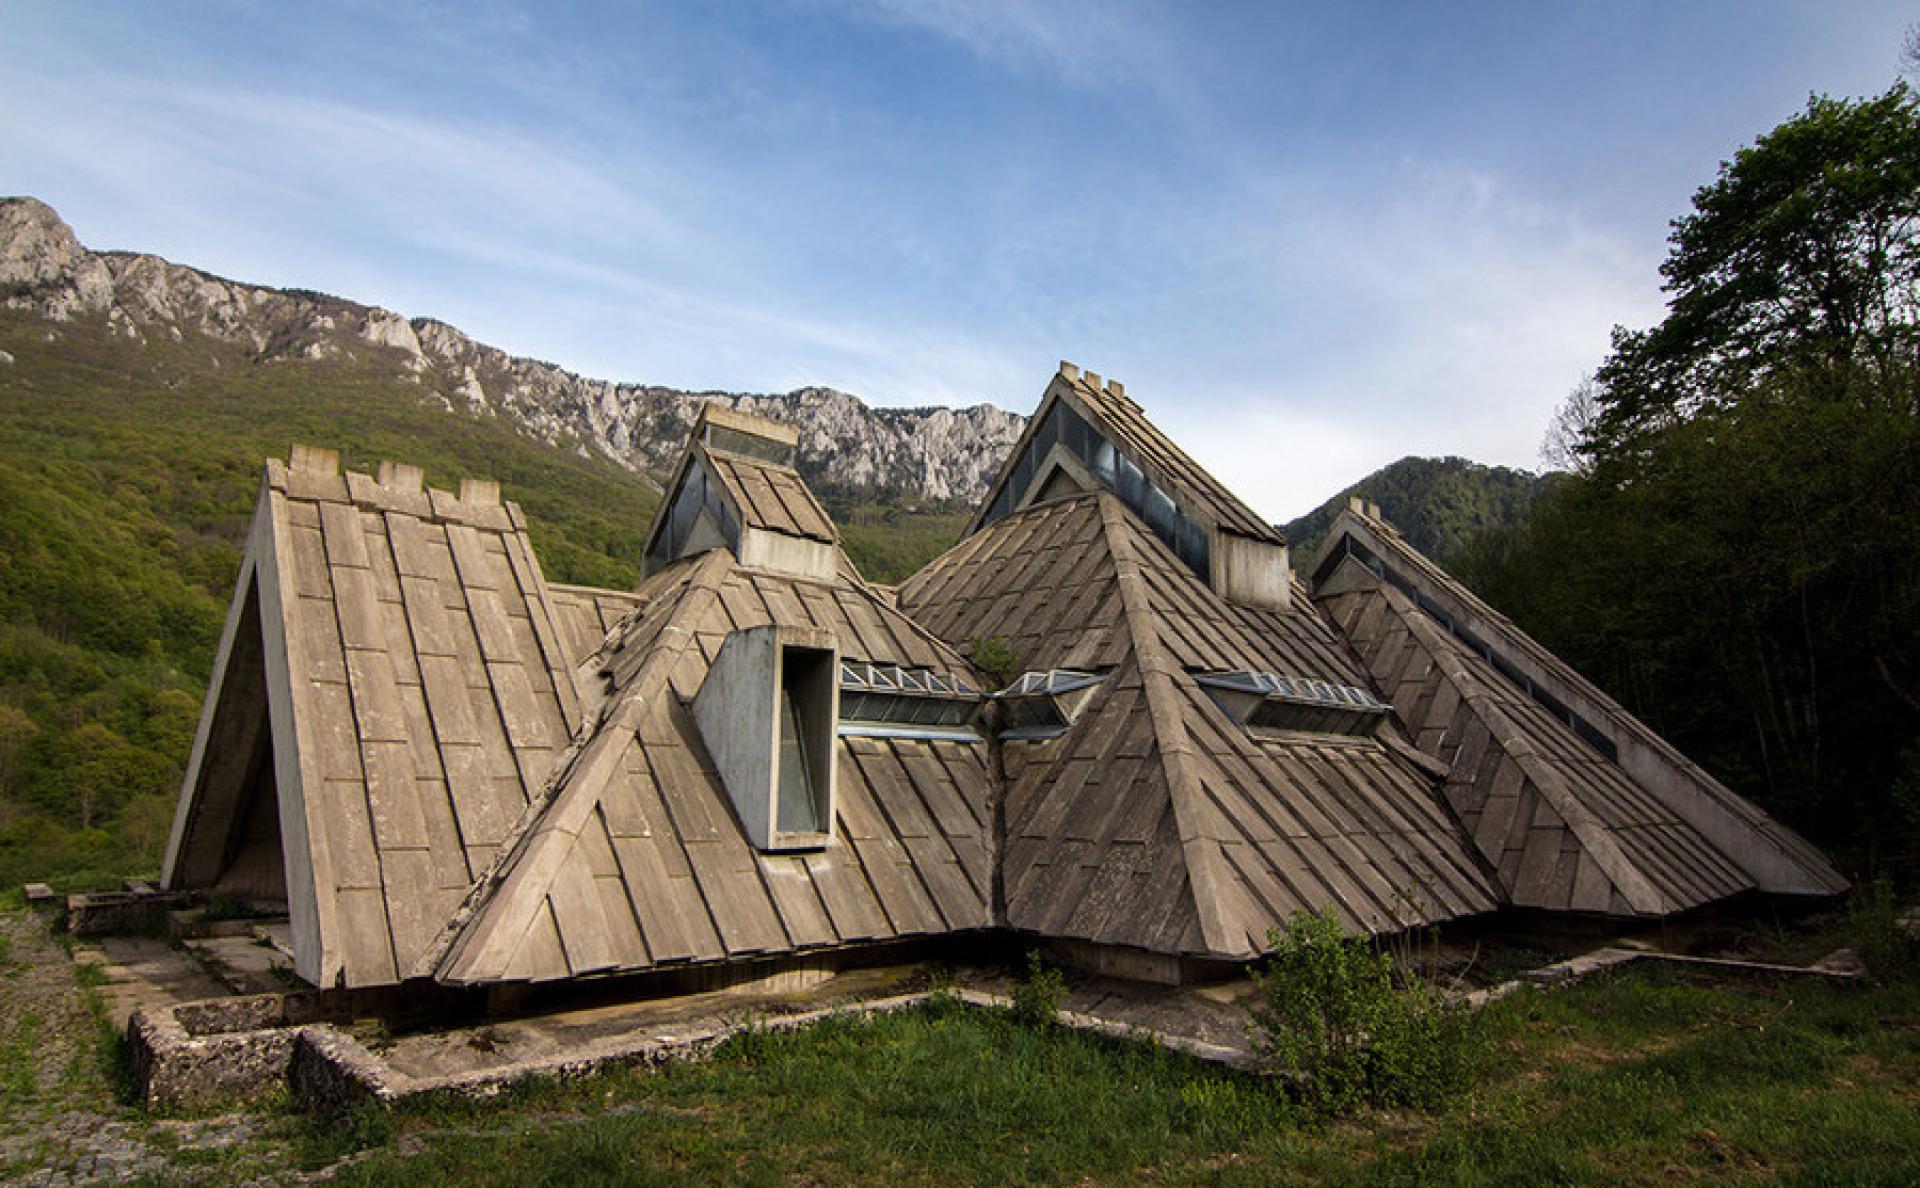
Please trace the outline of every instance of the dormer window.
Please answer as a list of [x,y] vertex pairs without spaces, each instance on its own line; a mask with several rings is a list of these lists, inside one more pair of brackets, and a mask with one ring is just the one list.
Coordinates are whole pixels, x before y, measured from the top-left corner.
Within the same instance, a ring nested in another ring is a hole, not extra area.
[[847,736],[945,738],[975,742],[979,737],[971,724],[984,697],[961,677],[939,674],[930,669],[850,661],[840,664],[839,693],[839,734]]
[[702,421],[699,428],[699,439],[714,449],[729,453],[744,455],[785,467],[794,467],[797,454],[797,435],[791,440],[783,440],[770,435],[758,425],[751,431],[738,426],[738,418],[723,418],[709,413]]
[[769,625],[734,632],[727,637],[693,701],[693,715],[748,839],[763,852],[818,849],[830,843],[835,815],[834,777],[836,757],[834,733],[838,696],[837,659],[833,634],[819,629]]
[[1004,739],[1045,739],[1057,737],[1071,727],[1106,674],[1063,669],[1027,672],[1006,689],[993,695],[1003,712],[1000,737]]
[[712,548],[728,548],[744,568],[822,582],[832,582],[839,565],[838,538],[831,519],[794,468],[799,433],[792,426],[706,404],[703,409],[649,535],[643,556],[645,572],[652,574],[684,558]]
[[1372,737],[1392,710],[1363,688],[1251,670],[1243,671],[1198,673],[1194,679],[1220,708],[1250,733],[1301,733]]

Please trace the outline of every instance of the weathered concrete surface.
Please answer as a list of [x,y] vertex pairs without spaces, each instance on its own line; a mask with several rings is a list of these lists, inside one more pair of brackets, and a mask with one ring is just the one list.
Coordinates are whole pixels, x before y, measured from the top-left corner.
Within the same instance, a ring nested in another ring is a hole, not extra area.
[[269,937],[250,933],[245,935],[211,936],[188,941],[185,946],[220,982],[224,993],[255,994],[288,990],[296,981],[293,958],[274,945]]
[[[302,1028],[291,1052],[288,1078],[299,1100],[314,1109],[337,1110],[367,1100],[389,1103],[422,1095],[489,1096],[527,1078],[573,1076],[620,1065],[651,1065],[699,1058],[748,1027],[780,1031],[803,1028],[835,1015],[867,1016],[923,1006],[940,993],[974,1008],[1001,1009],[1010,1005],[1004,977],[974,975],[972,985],[886,994],[905,972],[897,968],[837,976],[808,994],[760,997],[715,993],[571,1011],[406,1036],[371,1047],[340,1028],[324,1024]],[[1245,980],[1201,989],[1146,986],[1102,979],[1074,988],[1056,1018],[1061,1025],[1115,1038],[1156,1043],[1206,1061],[1242,1068],[1254,1060],[1244,1025],[1244,1004],[1254,989]]]
[[109,1020],[116,1030],[124,1030],[132,1014],[139,1010],[227,994],[230,990],[185,952],[151,937],[103,936],[74,944],[74,961],[97,966],[104,980],[99,988]]
[[164,928],[167,914],[185,902],[184,896],[159,893],[150,889],[139,891],[101,892],[70,895],[66,902],[66,918],[68,931],[77,936],[120,934],[157,933]]

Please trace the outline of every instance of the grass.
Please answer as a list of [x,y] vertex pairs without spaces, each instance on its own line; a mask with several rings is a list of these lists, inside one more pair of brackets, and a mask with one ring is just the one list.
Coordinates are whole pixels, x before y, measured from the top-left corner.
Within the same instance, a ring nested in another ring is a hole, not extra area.
[[863,1021],[837,1020],[800,1034],[751,1033],[723,1047],[709,1063],[521,1088],[499,1103],[425,1103],[315,1131],[304,1152],[317,1165],[359,1148],[363,1154],[338,1171],[341,1184],[497,1183],[514,1185],[675,1182],[986,1183],[1054,1182],[1253,1183],[1650,1183],[1681,1179],[1891,1184],[1920,1180],[1920,989],[1713,976],[1642,965],[1565,990],[1522,993],[1486,1008],[1476,1020],[1485,1047],[1475,1086],[1432,1111],[1366,1111],[1334,1123],[1315,1122],[1274,1084],[1152,1049],[948,1005]]
[[[200,1111],[155,1115],[128,1106],[114,1044],[88,1042],[100,1022],[98,971],[70,965],[72,984],[35,1001],[84,1005],[82,1019],[19,1021],[0,1050],[0,1114],[84,1112],[154,1153],[162,1183],[222,1184],[324,1169],[340,1184],[901,1183],[1003,1183],[1648,1184],[1681,1181],[1859,1184],[1920,1182],[1920,983],[1909,976],[1853,983],[1638,963],[1566,988],[1521,991],[1473,1016],[1478,1051],[1469,1085],[1428,1110],[1366,1109],[1328,1121],[1295,1103],[1282,1084],[1151,1048],[937,1000],[927,1008],[867,1020],[835,1019],[802,1033],[746,1032],[702,1063],[521,1085],[490,1101],[426,1100],[329,1119],[301,1113],[284,1094],[234,1115]],[[1798,922],[1780,933],[1788,941],[1849,926],[1838,919]],[[39,1157],[25,1150],[0,1175],[30,1171]],[[70,1048],[53,1063],[33,1056],[51,1041]]]

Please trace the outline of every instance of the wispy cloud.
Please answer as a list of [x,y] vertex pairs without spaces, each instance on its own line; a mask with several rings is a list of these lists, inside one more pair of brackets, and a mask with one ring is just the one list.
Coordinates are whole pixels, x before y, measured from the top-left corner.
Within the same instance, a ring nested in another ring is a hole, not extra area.
[[1135,85],[1138,70],[1153,60],[1150,12],[1139,5],[1116,0],[825,0],[855,18],[930,34],[958,45],[994,67],[1021,72],[1040,72],[1077,85]]
[[1262,510],[1280,520],[1301,513],[1360,475],[1407,453],[1459,453],[1484,461],[1531,467],[1550,412],[1577,380],[1604,357],[1612,324],[1646,322],[1658,316],[1657,257],[1499,178],[1430,162],[1403,162],[1377,201],[1328,193],[1290,196],[1285,225],[1242,226],[1240,233],[1270,274],[1272,307],[1293,318],[1278,347],[1255,343],[1243,355],[1240,373],[1218,375],[1198,404],[1212,413],[1189,417],[1195,450]]
[[[1451,453],[1525,466],[1554,404],[1606,351],[1608,326],[1657,318],[1661,217],[1724,155],[1806,92],[1856,86],[1825,66],[1908,20],[1890,4],[1864,15],[1756,19],[1732,42],[1711,14],[1649,8],[1631,53],[1585,37],[1595,19],[1546,8],[1522,17],[1257,5],[1166,6],[1135,0],[820,0],[796,4],[535,7],[508,0],[319,6],[100,7],[84,28],[53,0],[16,0],[0,50],[0,188],[47,197],[94,246],[143,248],[248,280],[312,287],[444,319],[499,345],[605,378],[760,389],[823,382],[884,403],[991,400],[1025,411],[1062,355],[1124,379],[1183,442],[1270,516],[1287,517],[1400,453]],[[1716,106],[1697,122],[1683,99],[1711,92]],[[1564,87],[1541,87],[1565,54]]]

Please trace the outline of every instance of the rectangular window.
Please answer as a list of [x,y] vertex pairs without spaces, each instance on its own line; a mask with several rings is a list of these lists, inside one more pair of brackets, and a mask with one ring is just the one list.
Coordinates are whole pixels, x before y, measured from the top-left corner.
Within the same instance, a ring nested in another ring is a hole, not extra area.
[[779,833],[820,832],[822,828],[803,736],[791,685],[781,690],[781,708],[779,732],[779,783],[775,828]]
[[834,745],[837,664],[833,652],[815,648],[789,645],[781,648],[774,825],[775,840],[789,845],[804,842],[808,835],[818,835],[822,843],[831,826],[831,750]]

